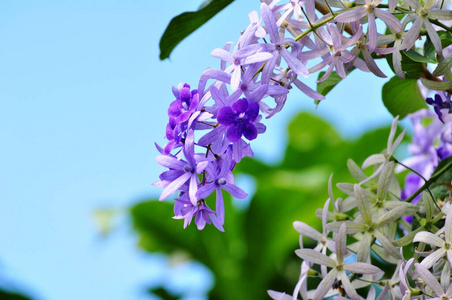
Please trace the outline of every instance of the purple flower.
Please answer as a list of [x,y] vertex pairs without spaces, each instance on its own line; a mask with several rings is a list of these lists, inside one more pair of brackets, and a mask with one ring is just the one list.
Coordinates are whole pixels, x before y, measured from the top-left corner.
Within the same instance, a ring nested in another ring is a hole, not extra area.
[[247,194],[241,189],[234,184],[234,179],[231,170],[233,166],[232,156],[232,152],[227,152],[220,167],[220,163],[214,163],[210,164],[206,169],[208,176],[207,181],[208,183],[201,187],[198,191],[196,196],[201,199],[202,198],[207,198],[215,189],[216,193],[216,210],[217,214],[220,224],[224,224],[224,204],[223,197],[221,189],[223,189],[230,193],[233,196],[239,199],[243,199],[247,197]]
[[227,134],[227,138],[232,142],[236,142],[241,139],[242,135],[249,140],[253,140],[257,137],[258,133],[257,129],[254,123],[259,113],[259,105],[255,102],[249,103],[246,98],[241,98],[232,104],[232,106],[226,106],[221,108],[218,113],[217,118],[218,122],[222,125],[228,127]]
[[[264,44],[267,51],[273,54],[273,57],[266,62],[262,74],[262,83],[268,83],[273,74],[273,70],[277,63],[278,59],[282,56],[288,65],[296,74],[307,78],[309,74],[304,64],[297,58],[299,51],[299,46],[293,39],[283,38],[279,35],[278,28],[275,18],[271,10],[267,4],[263,3],[262,2],[261,7],[262,16],[266,26],[266,29],[270,37],[271,43]],[[290,45],[292,51],[290,52],[286,49],[286,45]]]
[[452,113],[452,110],[451,101],[447,99],[444,102],[443,100],[441,96],[442,95],[436,94],[435,95],[434,99],[429,97],[429,98],[425,99],[428,104],[433,106],[436,114],[438,115],[439,119],[444,124],[443,115],[441,111],[443,109],[449,109],[448,113]]
[[183,151],[185,157],[187,161],[177,159],[176,157],[169,155],[163,155],[156,158],[158,163],[165,167],[169,168],[170,170],[163,173],[160,176],[161,181],[154,184],[165,188],[160,196],[159,200],[164,200],[178,190],[183,186],[188,183],[188,188],[190,201],[195,205],[197,202],[196,196],[198,182],[199,180],[197,174],[200,174],[207,166],[209,162],[195,158],[194,147],[194,134],[191,129],[187,134]]
[[384,10],[378,8],[379,3],[380,5],[381,0],[366,0],[366,4],[356,9],[351,10],[343,13],[339,15],[334,20],[341,23],[349,23],[359,21],[367,16],[368,20],[368,47],[370,52],[372,52],[376,49],[377,45],[377,38],[378,36],[376,23],[375,18],[377,17],[381,19],[389,28],[397,32],[401,31],[402,29],[400,22],[397,18],[390,13]]
[[224,232],[222,225],[219,221],[214,211],[209,208],[205,203],[204,198],[197,201],[196,205],[193,205],[186,195],[187,194],[183,194],[179,199],[177,199],[174,207],[174,211],[175,215],[174,219],[184,219],[184,228],[186,228],[191,222],[195,215],[195,223],[197,226],[198,230],[204,229],[205,225],[213,223],[215,227],[219,230]]
[[191,91],[190,92],[190,87],[188,84],[184,84],[180,90],[177,99],[172,102],[169,107],[168,112],[169,117],[174,119],[177,124],[183,123],[188,120],[190,116],[196,109],[199,103],[199,97],[198,93],[196,89]]

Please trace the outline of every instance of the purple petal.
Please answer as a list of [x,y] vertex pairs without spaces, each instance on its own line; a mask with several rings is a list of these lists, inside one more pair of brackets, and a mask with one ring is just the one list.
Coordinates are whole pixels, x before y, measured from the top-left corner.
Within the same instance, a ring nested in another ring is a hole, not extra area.
[[230,106],[224,106],[226,107],[222,107],[218,112],[217,117],[218,122],[223,125],[228,126],[235,124],[237,117],[237,115]]
[[369,51],[372,52],[376,49],[377,43],[377,30],[376,26],[375,17],[373,14],[369,14],[368,17],[368,43]]
[[270,80],[273,75],[273,70],[276,64],[277,59],[280,57],[276,52],[275,52],[273,56],[270,60],[267,61],[262,72],[261,78],[262,83],[265,84],[269,83]]
[[385,78],[386,77],[387,77],[378,67],[374,60],[371,56],[369,52],[365,46],[362,50],[362,53],[366,64],[370,71],[379,77]]
[[195,206],[197,204],[197,200],[196,195],[198,187],[197,188],[198,179],[196,175],[197,174],[189,174],[191,175],[190,179],[189,188],[189,197],[192,204],[193,205]]
[[424,26],[427,31],[429,37],[437,52],[440,53],[442,50],[442,46],[440,38],[438,34],[434,28],[433,29],[432,25],[426,17],[424,20]]
[[405,35],[402,42],[401,49],[406,49],[411,48],[414,44],[419,35],[421,28],[423,22],[421,21],[424,20],[420,17],[417,17],[412,26],[408,32]]
[[263,99],[267,92],[269,88],[269,85],[265,84],[263,85],[261,85],[250,94],[247,98],[248,101],[251,102],[258,102]]
[[374,10],[375,16],[376,16],[382,20],[388,27],[393,29],[395,32],[399,32],[402,30],[402,26],[400,22],[395,16],[388,12],[387,11],[376,8]]
[[224,202],[222,193],[220,188],[216,188],[216,212],[218,219],[219,222],[222,226],[224,223]]
[[231,79],[230,83],[231,85],[232,90],[237,90],[240,84],[241,74],[242,74],[241,67],[240,65],[235,65],[234,68]]
[[185,139],[185,143],[183,151],[184,153],[184,155],[191,167],[194,168],[196,164],[194,157],[194,132],[193,130],[189,130]]
[[195,219],[195,223],[197,226],[198,230],[203,230],[206,224],[205,216],[203,215],[206,214],[202,211],[198,211],[198,212]]
[[223,126],[218,126],[220,127],[215,128],[209,132],[199,139],[198,144],[201,145],[205,146],[212,143],[217,140],[221,140],[222,139],[227,127]]
[[250,102],[246,111],[246,116],[247,116],[249,121],[252,122],[254,122],[256,119],[259,113],[259,107],[258,103],[254,102],[251,103]]
[[316,100],[321,100],[325,99],[325,97],[319,93],[315,91],[308,86],[299,80],[297,78],[293,83],[305,94],[309,97]]
[[216,48],[211,52],[211,56],[215,57],[227,62],[233,63],[234,59],[231,53],[221,48]]
[[227,132],[227,138],[232,142],[236,142],[240,140],[243,132],[243,124],[244,123],[240,122],[239,123],[229,126]]
[[243,64],[246,65],[255,63],[259,62],[263,62],[268,60],[274,56],[270,53],[266,52],[260,52],[262,53],[257,53],[253,55],[246,57]]
[[367,14],[367,10],[365,7],[361,7],[356,9],[355,9],[341,14],[335,17],[335,21],[337,22],[344,23],[348,23],[356,21],[361,19]]
[[278,31],[278,28],[276,24],[276,21],[272,12],[268,6],[267,4],[263,3],[261,5],[261,10],[263,19],[265,23],[266,29],[270,36],[270,41],[273,43],[278,43],[280,39]]
[[221,187],[234,197],[238,199],[245,199],[249,195],[240,188],[234,184],[228,183],[227,183]]
[[297,74],[304,77],[308,77],[309,73],[306,68],[304,64],[294,56],[288,50],[283,47],[282,48],[280,52],[280,53],[284,58],[287,63],[292,70]]
[[246,98],[242,98],[233,103],[232,108],[236,113],[243,113],[247,111],[248,107],[248,102]]
[[185,173],[169,184],[164,190],[160,196],[159,200],[161,201],[166,199],[167,198],[175,192],[184,184],[190,179],[191,175],[191,173]]
[[245,123],[243,131],[243,135],[249,140],[254,140],[257,136],[258,135],[256,126],[252,123]]
[[211,195],[215,189],[215,185],[213,184],[207,184],[199,188],[196,194],[196,197],[200,199],[204,199]]
[[176,158],[171,156],[165,155],[161,155],[156,157],[156,161],[161,165],[168,168],[173,169],[182,170],[184,167],[186,163],[186,162],[179,160]]

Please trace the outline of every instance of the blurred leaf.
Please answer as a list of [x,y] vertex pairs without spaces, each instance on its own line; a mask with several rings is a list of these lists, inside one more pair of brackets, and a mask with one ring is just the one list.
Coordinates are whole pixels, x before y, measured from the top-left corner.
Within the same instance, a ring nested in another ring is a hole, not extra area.
[[[299,234],[291,227],[294,221],[301,220],[320,230],[320,222],[315,216],[315,210],[323,205],[328,196],[327,184],[330,173],[334,173],[333,182],[354,182],[346,167],[347,158],[351,157],[360,164],[367,155],[380,152],[385,148],[389,129],[379,129],[368,133],[353,141],[345,141],[331,125],[315,116],[302,112],[290,123],[288,131],[288,143],[283,161],[276,165],[269,165],[254,159],[246,158],[236,166],[235,174],[244,173],[252,175],[256,183],[256,192],[246,210],[240,211],[232,206],[229,195],[225,200],[226,210],[225,233],[220,232],[212,226],[208,226],[202,231],[197,230],[194,223],[182,230],[183,221],[173,220],[172,204],[167,202],[149,201],[137,204],[131,210],[134,226],[139,235],[141,247],[151,252],[164,252],[170,254],[180,251],[184,251],[210,269],[215,277],[215,284],[209,296],[210,299],[231,299],[231,291],[234,291],[234,299],[267,299],[266,289],[291,290],[295,286],[297,276],[292,275],[299,273],[300,261],[294,252],[299,246]],[[215,200],[212,196],[205,200],[213,209]],[[344,195],[334,187],[335,196]]]
[[160,61],[168,58],[173,50],[181,41],[208,21],[227,6],[235,0],[208,0],[202,4],[198,11],[194,12],[185,12],[173,18],[160,39]]
[[6,291],[7,290],[0,290],[0,299],[5,300],[32,300],[29,297],[18,293]]
[[164,300],[175,300],[180,299],[180,297],[171,295],[165,288],[161,287],[156,287],[158,288],[153,288],[149,289],[149,293],[151,293],[159,297]]
[[401,120],[407,115],[427,107],[424,99],[421,93],[416,79],[401,79],[394,75],[383,87],[382,92],[383,103],[388,110],[395,118],[398,114]]
[[93,216],[96,223],[102,235],[108,235],[111,231],[113,226],[112,225],[113,219],[118,213],[118,211],[114,209],[97,209],[93,212]]

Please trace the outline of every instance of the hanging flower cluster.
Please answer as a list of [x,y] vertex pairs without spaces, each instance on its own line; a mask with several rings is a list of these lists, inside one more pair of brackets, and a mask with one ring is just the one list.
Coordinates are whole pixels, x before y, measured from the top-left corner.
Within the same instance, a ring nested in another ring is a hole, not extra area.
[[[437,20],[452,20],[452,11],[446,9],[442,2],[410,0],[389,0],[388,5],[381,4],[381,0],[370,0],[353,2],[337,0],[303,0],[280,4],[280,0],[262,2],[260,8],[261,17],[255,10],[249,14],[250,23],[233,47],[231,43],[213,50],[211,55],[219,59],[221,67],[207,69],[201,76],[196,90],[184,83],[173,89],[174,99],[168,110],[169,121],[166,128],[167,143],[164,147],[157,146],[161,154],[156,160],[166,169],[154,185],[163,188],[160,201],[175,196],[175,218],[184,219],[185,227],[194,219],[198,229],[204,229],[206,222],[223,231],[224,219],[224,190],[240,200],[248,195],[235,185],[232,171],[244,156],[254,156],[249,143],[267,130],[261,122],[263,117],[270,118],[283,108],[290,90],[296,87],[307,96],[315,100],[323,100],[325,97],[303,83],[303,79],[316,72],[325,70],[317,82],[325,81],[334,71],[344,79],[348,72],[356,68],[365,72],[371,72],[380,77],[386,77],[374,61],[378,57],[391,55],[394,72],[402,79],[406,76],[401,57],[409,50],[417,54],[417,60],[427,60],[437,65],[432,74],[426,66],[422,83],[427,89],[441,90],[445,97],[428,100],[440,114],[442,123],[451,115],[450,98],[452,57],[447,42],[443,43],[436,26],[451,30]],[[382,175],[388,165],[393,149],[388,147],[388,152],[371,158],[365,165],[379,165],[379,169],[369,181]],[[412,49],[419,38],[432,45],[433,54],[423,56]],[[205,199],[214,192],[216,196],[215,211],[208,206]],[[385,25],[387,30],[380,30],[377,21]],[[339,272],[332,277],[343,278],[345,273]],[[378,223],[382,228],[388,224]],[[361,220],[367,224],[372,220]],[[372,235],[371,240],[379,237]]]

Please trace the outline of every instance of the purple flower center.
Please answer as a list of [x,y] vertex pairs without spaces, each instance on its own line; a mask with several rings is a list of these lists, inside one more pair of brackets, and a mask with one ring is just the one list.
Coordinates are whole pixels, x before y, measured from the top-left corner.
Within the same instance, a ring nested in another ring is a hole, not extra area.
[[220,178],[217,180],[217,184],[220,185],[225,185],[227,182],[225,178]]
[[188,173],[190,173],[194,170],[193,169],[189,164],[185,164],[187,165],[184,165],[183,170]]

